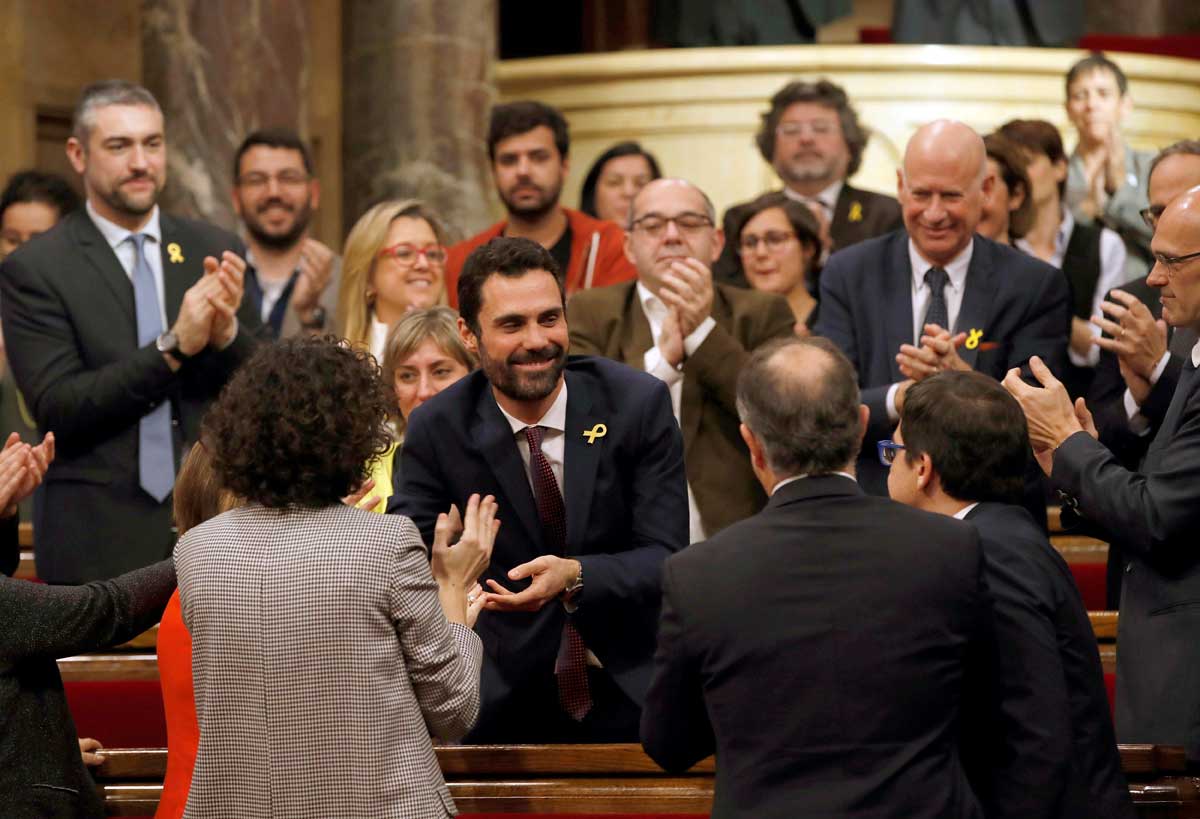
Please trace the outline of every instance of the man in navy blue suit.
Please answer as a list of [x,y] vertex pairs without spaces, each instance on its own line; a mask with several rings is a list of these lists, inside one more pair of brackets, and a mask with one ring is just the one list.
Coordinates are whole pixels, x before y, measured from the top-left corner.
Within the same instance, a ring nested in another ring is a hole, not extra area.
[[497,238],[470,254],[459,279],[460,330],[468,347],[479,354],[481,368],[417,409],[410,418],[402,451],[401,482],[388,510],[411,516],[429,543],[440,514],[478,491],[496,496],[502,523],[485,580],[484,611],[477,624],[485,649],[480,718],[469,742],[636,742],[641,707],[649,682],[659,606],[662,561],[688,543],[688,513],[682,439],[665,385],[657,378],[603,358],[565,356],[569,344],[561,274],[551,255],[538,244],[525,239]]
[[1011,367],[1022,367],[1036,353],[1056,372],[1065,364],[1071,313],[1068,284],[1061,272],[1045,263],[975,234],[984,199],[994,181],[988,174],[982,138],[962,123],[940,120],[920,128],[908,143],[897,186],[906,228],[853,246],[833,255],[822,273],[819,317],[815,331],[836,343],[855,365],[870,420],[858,468],[858,480],[869,493],[886,495],[886,472],[873,456],[874,442],[891,436],[910,385],[940,371],[973,369],[1000,379]]

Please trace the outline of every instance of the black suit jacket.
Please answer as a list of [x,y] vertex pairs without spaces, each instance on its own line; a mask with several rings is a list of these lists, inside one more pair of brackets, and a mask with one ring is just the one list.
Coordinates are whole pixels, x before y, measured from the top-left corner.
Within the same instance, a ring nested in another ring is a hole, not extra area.
[[112,580],[79,587],[53,587],[0,576],[0,680],[0,714],[4,714],[4,729],[0,734],[0,799],[6,819],[98,819],[106,814],[83,764],[56,659],[124,642],[157,622],[175,586],[174,564],[168,560]]
[[[847,184],[843,186],[834,207],[829,229],[833,253],[862,241],[889,233],[904,226],[898,201],[893,197],[852,187]],[[723,219],[725,242],[721,255],[713,268],[714,277],[720,281],[744,287],[748,286],[736,246],[736,234],[745,219],[751,200],[733,205],[727,209]]]
[[1184,745],[1191,760],[1200,761],[1200,573],[1196,536],[1200,528],[1200,380],[1188,364],[1138,473],[1123,468],[1111,452],[1083,431],[1070,436],[1055,452],[1051,480],[1076,501],[1079,512],[1119,545],[1126,562],[1118,634],[1116,729],[1120,742]]
[[968,736],[968,742],[1004,737],[1004,744],[990,743],[990,750],[981,749],[977,758],[986,763],[973,776],[990,817],[1089,817],[1093,819],[1133,819],[1135,814],[1121,769],[1095,636],[1069,567],[1024,508],[996,503],[980,503],[965,517],[979,532],[985,559],[985,576],[993,601],[993,619],[1000,670],[1000,694],[1004,725],[998,731],[980,730]]
[[668,559],[663,572],[663,607],[653,680],[642,717],[642,741],[647,753],[668,771],[681,771],[715,752],[717,764],[713,817],[795,818],[812,816],[931,817],[982,817],[982,810],[967,782],[958,751],[960,705],[988,687],[986,666],[993,657],[979,536],[965,523],[866,495],[847,477],[831,475],[802,479],[776,490],[763,511]]
[[[648,684],[660,595],[661,561],[688,543],[688,512],[681,431],[675,421],[667,388],[659,379],[607,359],[572,356],[564,372],[568,391],[563,480],[567,524],[566,553],[582,563],[584,588],[571,619],[585,642],[624,693],[640,706]],[[549,552],[543,539],[530,482],[509,423],[501,413],[484,372],[475,371],[412,412],[401,453],[403,482],[389,503],[389,511],[410,516],[430,544],[437,515],[455,503],[462,509],[471,493],[494,494],[502,523],[485,576],[519,591],[529,584],[507,580],[508,569]],[[486,734],[494,723],[538,717],[506,713],[507,701],[524,685],[551,679],[566,615],[563,605],[553,602],[534,613],[484,613],[476,625],[485,649],[481,710],[476,732]],[[607,433],[590,444],[583,433],[603,423]]]
[[[870,421],[858,463],[858,481],[872,494],[886,495],[886,471],[876,458],[876,441],[890,438],[896,425],[888,417],[885,398],[891,385],[904,379],[895,358],[901,344],[913,344],[912,277],[907,233],[902,230],[855,245],[832,256],[823,272],[820,297],[821,311],[814,331],[836,343],[857,369],[863,402],[870,408]],[[955,332],[983,331],[977,346],[968,343],[959,349],[960,357],[974,369],[999,379],[1012,367],[1025,367],[1030,356],[1039,355],[1056,374],[1065,366],[1070,320],[1069,287],[1060,271],[1021,252],[976,235]]]
[[[0,265],[0,306],[9,361],[17,382],[41,432],[54,431],[57,457],[48,469],[34,522],[38,576],[51,583],[77,583],[112,576],[168,557],[173,544],[170,496],[160,504],[139,488],[138,477],[138,420],[161,402],[170,400],[175,428],[176,462],[197,434],[202,414],[238,364],[248,356],[261,323],[245,299],[238,313],[239,333],[232,345],[220,353],[208,348],[173,373],[153,344],[138,347],[133,286],[110,247],[84,210],[67,216],[58,226],[18,249]],[[213,226],[161,214],[162,264],[167,324],[175,323],[185,291],[203,275],[203,259],[226,251],[245,252],[237,238]],[[167,247],[177,244],[184,260],[172,262]]]

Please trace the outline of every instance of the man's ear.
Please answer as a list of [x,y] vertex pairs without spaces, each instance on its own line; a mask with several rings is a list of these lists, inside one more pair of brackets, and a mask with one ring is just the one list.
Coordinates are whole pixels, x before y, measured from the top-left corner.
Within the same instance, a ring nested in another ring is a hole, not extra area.
[[86,166],[86,148],[76,137],[72,136],[67,141],[65,147],[65,153],[74,170],[81,175],[84,173]]
[[467,349],[474,354],[478,355],[479,351],[477,338],[464,319],[460,316],[457,321],[460,337]]
[[[868,406],[864,404],[860,404],[859,409],[859,421],[860,431],[859,436],[860,449],[864,442],[870,418],[870,410]],[[874,442],[871,442],[872,447],[874,447]]]
[[765,454],[761,443],[750,429],[743,423],[739,425],[739,432],[750,453],[752,464],[756,470],[761,472],[766,469]]
[[917,485],[920,490],[925,491],[934,488],[934,482],[936,475],[931,458],[928,453],[922,453],[916,463],[914,464],[917,475]]

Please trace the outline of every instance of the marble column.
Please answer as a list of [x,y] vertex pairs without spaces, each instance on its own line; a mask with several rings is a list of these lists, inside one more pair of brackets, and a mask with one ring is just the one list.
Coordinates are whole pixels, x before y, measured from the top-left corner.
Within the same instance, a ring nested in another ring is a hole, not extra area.
[[143,0],[143,66],[145,83],[158,98],[165,115],[168,146],[168,183],[161,201],[165,209],[232,228],[237,224],[230,202],[233,154],[245,135],[258,128],[273,126],[293,127],[305,137],[309,56],[309,4],[303,0]]
[[497,36],[497,0],[343,0],[343,133],[344,219],[347,230],[368,207],[384,198],[420,197],[441,215],[458,237],[478,231],[490,221],[493,193],[485,142],[489,111],[497,95],[492,72]]

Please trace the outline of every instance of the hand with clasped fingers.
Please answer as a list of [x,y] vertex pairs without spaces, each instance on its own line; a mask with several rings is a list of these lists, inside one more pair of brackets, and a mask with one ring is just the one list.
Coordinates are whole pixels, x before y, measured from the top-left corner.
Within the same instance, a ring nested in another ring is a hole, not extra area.
[[33,446],[21,441],[17,433],[13,432],[8,437],[0,454],[0,517],[11,517],[17,513],[17,504],[31,495],[44,478],[47,468],[54,458],[55,442],[53,433],[47,433],[40,444]]
[[449,512],[439,514],[435,527],[432,549],[432,572],[438,586],[439,599],[447,620],[472,627],[484,605],[484,594],[476,582],[490,562],[493,544],[501,522],[494,517],[498,506],[493,495],[488,495],[481,500],[477,493],[469,497],[464,517],[460,515],[456,505],[452,505]]
[[894,400],[897,411],[902,411],[904,398],[909,386],[942,371],[953,370],[967,371],[971,369],[958,354],[958,350],[966,340],[966,332],[955,335],[935,324],[925,324],[918,345],[903,344],[895,357],[901,373],[906,377],[896,392]]

